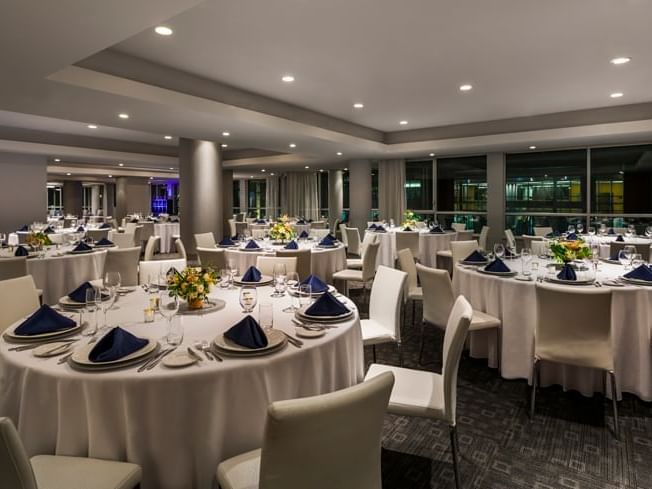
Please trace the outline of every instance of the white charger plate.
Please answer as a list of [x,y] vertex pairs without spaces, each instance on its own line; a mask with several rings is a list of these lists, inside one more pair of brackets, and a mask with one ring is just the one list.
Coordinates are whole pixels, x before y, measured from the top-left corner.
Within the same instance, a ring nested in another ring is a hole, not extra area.
[[33,335],[17,335],[13,332],[20,326],[20,324],[4,332],[4,336],[10,341],[30,343],[28,342],[38,342],[43,340],[69,336],[74,334],[81,330],[82,325],[77,324],[73,327],[68,329],[52,332]]
[[[349,310],[349,312],[338,315],[332,316],[316,316],[305,314],[305,310],[311,306],[304,306],[295,312],[299,320],[307,320],[311,322],[339,322],[344,321],[348,319],[353,316],[354,312],[353,310]],[[346,306],[348,310],[348,306]]]
[[318,330],[311,330],[300,327],[296,327],[295,330],[296,335],[303,338],[318,338],[324,336],[326,333],[326,329]]
[[513,277],[515,276],[519,273],[515,271],[505,272],[495,272],[484,270],[483,268],[479,268],[476,270],[480,273],[488,275],[503,277]]
[[633,284],[635,285],[652,286],[652,282],[643,280],[637,279],[628,278],[624,276],[621,276],[620,279],[622,282],[627,283]]
[[165,366],[171,368],[181,368],[189,366],[194,364],[200,361],[184,351],[178,351],[165,356],[161,363]]
[[241,280],[241,277],[237,279],[234,279],[234,283],[237,285],[244,286],[260,286],[267,285],[271,283],[273,283],[273,277],[265,275],[261,275],[261,277],[260,281],[256,282],[245,282]]
[[154,352],[159,346],[158,341],[154,339],[147,339],[148,343],[140,349],[120,359],[111,361],[101,362],[93,362],[88,357],[91,351],[97,344],[98,342],[83,346],[74,352],[70,359],[74,363],[83,367],[91,369],[113,366],[116,366],[143,358]]
[[46,358],[53,356],[57,356],[62,354],[68,352],[75,343],[69,342],[51,342],[40,346],[33,349],[32,352],[35,357]]
[[218,335],[213,341],[214,345],[221,351],[225,351],[234,354],[247,356],[254,354],[264,354],[274,350],[287,342],[286,336],[280,330],[272,329],[264,333],[267,337],[268,343],[265,347],[253,349],[239,345],[227,338],[222,334]]
[[547,277],[544,279],[548,282],[557,284],[568,285],[574,285],[578,286],[585,285],[592,285],[595,281],[593,279],[581,280],[565,280],[559,279],[555,277]]

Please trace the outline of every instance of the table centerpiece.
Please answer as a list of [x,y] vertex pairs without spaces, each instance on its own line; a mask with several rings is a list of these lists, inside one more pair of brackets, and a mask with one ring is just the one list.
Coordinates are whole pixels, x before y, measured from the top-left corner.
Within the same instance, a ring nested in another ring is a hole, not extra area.
[[25,243],[30,246],[33,250],[38,251],[42,250],[44,246],[50,246],[53,244],[49,237],[45,233],[41,232],[31,232],[26,238]]
[[269,235],[273,241],[277,244],[283,244],[290,241],[296,236],[296,232],[289,222],[289,217],[283,214],[271,228],[269,232]]
[[581,239],[570,241],[559,239],[554,239],[550,241],[550,251],[555,261],[561,264],[569,264],[574,261],[590,258],[592,257],[592,252],[590,247]]
[[412,211],[408,209],[404,213],[402,225],[403,228],[407,228],[414,229],[416,228],[418,220],[416,214]]
[[167,275],[167,289],[170,296],[176,296],[184,300],[188,303],[188,308],[195,310],[203,308],[211,287],[217,282],[217,274],[210,268],[203,269],[199,267],[188,267],[180,272],[175,270]]

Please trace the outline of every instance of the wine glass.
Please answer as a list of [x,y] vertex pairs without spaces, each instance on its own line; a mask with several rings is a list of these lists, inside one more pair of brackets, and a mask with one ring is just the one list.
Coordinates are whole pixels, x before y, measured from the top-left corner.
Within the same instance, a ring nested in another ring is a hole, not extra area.
[[645,231],[645,235],[649,238],[652,238],[652,226],[647,226]]
[[227,268],[225,268],[220,270],[220,283],[219,281],[220,288],[229,288],[231,287],[232,279],[231,270]]
[[290,272],[286,274],[286,279],[285,283],[286,289],[289,289],[289,294],[291,298],[291,305],[283,309],[283,312],[293,313],[300,307],[297,290],[299,283],[299,278],[298,273],[294,272]]
[[635,246],[631,245],[627,245],[623,247],[623,249],[630,264],[631,266],[631,261],[633,257],[636,253],[637,251]]
[[622,266],[626,268],[627,270],[630,260],[630,258],[624,248],[618,252],[618,260]]
[[275,285],[274,292],[271,297],[284,297],[284,288],[286,277],[286,267],[284,263],[278,263],[274,265],[273,269],[274,285]]
[[505,248],[503,244],[501,243],[495,243],[493,249],[495,258],[501,258],[504,256],[505,252]]
[[256,287],[248,286],[243,286],[240,290],[239,301],[244,313],[251,313],[255,307],[257,302],[257,291]]
[[312,289],[310,284],[299,284],[297,290],[297,294],[299,301],[299,308],[307,308],[311,304],[312,294]]
[[84,312],[88,314],[87,321],[87,326],[82,329],[82,336],[93,336],[97,331],[97,297],[99,296],[101,301],[101,295],[98,289],[91,287],[86,290],[85,297],[85,305]]
[[522,270],[522,276],[529,277],[531,273],[530,270],[530,263],[532,258],[531,253],[529,248],[524,248],[521,250]]
[[583,233],[584,227],[583,223],[578,223],[576,227],[578,233]]
[[605,235],[607,234],[607,228],[605,224],[601,222],[599,230],[600,234],[604,236]]
[[259,322],[264,331],[268,331],[273,329],[273,304],[268,302],[259,304]]
[[634,253],[632,256],[631,263],[632,269],[637,269],[637,268],[645,263],[643,259],[642,260],[642,255],[638,253]]
[[596,232],[596,231],[595,227],[591,226],[588,229],[588,234],[591,236],[595,236]]
[[235,277],[239,276],[238,275],[238,270],[237,261],[234,259],[230,259],[232,260],[229,260],[228,264],[230,271],[231,276],[230,281],[230,287],[228,288],[232,289],[235,287],[234,284]]
[[634,234],[634,226],[629,224],[625,232],[625,236],[629,238],[631,238]]
[[166,337],[165,338],[167,343],[172,346],[177,346],[183,341],[183,331],[179,322],[176,328],[173,328],[173,319],[179,309],[179,298],[175,295],[171,295],[165,291],[164,291],[159,294],[159,311],[167,321],[168,324]]

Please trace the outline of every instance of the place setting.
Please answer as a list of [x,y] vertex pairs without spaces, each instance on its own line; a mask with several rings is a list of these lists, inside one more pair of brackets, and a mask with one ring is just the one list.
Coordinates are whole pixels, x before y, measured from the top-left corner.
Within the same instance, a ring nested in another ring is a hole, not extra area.
[[252,265],[245,272],[240,278],[234,278],[234,284],[241,286],[262,286],[271,284],[274,280],[273,276],[263,275],[256,267]]

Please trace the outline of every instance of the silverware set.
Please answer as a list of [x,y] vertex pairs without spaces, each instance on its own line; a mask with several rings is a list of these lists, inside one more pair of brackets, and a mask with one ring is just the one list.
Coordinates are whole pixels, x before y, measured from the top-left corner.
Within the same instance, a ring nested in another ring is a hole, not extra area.
[[311,323],[303,322],[293,317],[292,321],[294,324],[304,329],[314,331],[321,331],[323,330],[337,328],[337,325],[332,325],[320,323]]
[[[41,346],[53,343],[63,343],[72,344],[75,342],[79,341],[79,337],[74,339],[67,339],[53,340],[36,343],[32,343],[24,345],[13,347],[8,349],[8,351],[15,351],[17,352],[29,350],[37,348]],[[61,345],[61,349],[66,345]]]
[[175,346],[160,350],[157,354],[156,354],[143,363],[137,370],[137,372],[143,372],[147,370],[150,370],[157,366],[166,356],[174,351],[177,347]]
[[282,332],[287,339],[289,343],[298,348],[302,347],[304,343],[300,340],[296,338],[281,330],[278,330]]
[[211,361],[215,360],[221,362],[223,361],[223,358],[216,353],[211,347],[208,341],[204,340],[200,341],[196,341],[194,345],[199,351],[203,352],[207,360]]

